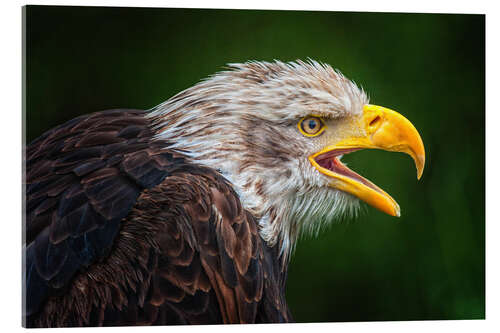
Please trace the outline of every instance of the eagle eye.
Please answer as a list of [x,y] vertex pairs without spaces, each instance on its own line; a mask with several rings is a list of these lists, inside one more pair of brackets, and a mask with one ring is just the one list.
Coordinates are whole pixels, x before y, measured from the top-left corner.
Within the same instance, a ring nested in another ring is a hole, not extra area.
[[321,118],[313,116],[306,116],[299,121],[298,126],[300,132],[304,135],[309,137],[316,136],[322,133],[325,127],[323,120]]

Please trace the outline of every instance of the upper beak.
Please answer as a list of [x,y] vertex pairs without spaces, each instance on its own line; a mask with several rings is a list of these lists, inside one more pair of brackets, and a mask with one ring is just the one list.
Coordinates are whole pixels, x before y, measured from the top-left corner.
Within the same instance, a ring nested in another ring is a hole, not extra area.
[[364,128],[364,134],[346,138],[325,148],[309,157],[311,164],[324,174],[331,178],[330,186],[351,194],[382,211],[393,216],[400,216],[399,206],[393,198],[374,184],[353,172],[338,160],[337,156],[352,151],[362,149],[379,149],[406,153],[412,157],[416,166],[418,180],[422,175],[425,163],[425,151],[421,137],[411,122],[400,114],[390,109],[374,105],[364,105],[361,120],[355,125]]

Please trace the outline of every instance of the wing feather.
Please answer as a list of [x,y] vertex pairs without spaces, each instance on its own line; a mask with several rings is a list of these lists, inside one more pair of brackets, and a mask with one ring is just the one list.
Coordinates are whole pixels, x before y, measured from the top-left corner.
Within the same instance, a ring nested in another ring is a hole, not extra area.
[[45,133],[27,147],[26,176],[27,209],[26,220],[26,268],[30,275],[26,282],[26,315],[37,312],[40,306],[55,290],[65,286],[76,272],[96,261],[108,252],[119,229],[120,221],[128,214],[143,190],[156,185],[168,174],[153,153],[143,153],[153,133],[143,110],[110,110],[76,118]]

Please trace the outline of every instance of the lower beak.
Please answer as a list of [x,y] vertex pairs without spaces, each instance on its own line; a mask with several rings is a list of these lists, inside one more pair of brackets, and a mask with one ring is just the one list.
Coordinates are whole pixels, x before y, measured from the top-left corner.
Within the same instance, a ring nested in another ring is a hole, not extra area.
[[340,162],[338,156],[361,149],[379,149],[406,153],[412,157],[416,166],[418,180],[422,175],[425,163],[425,151],[421,137],[411,122],[400,114],[384,107],[373,105],[364,105],[361,121],[356,125],[363,128],[364,135],[350,137],[327,147],[309,157],[310,162],[317,170],[330,178],[330,186],[353,195],[374,207],[392,216],[400,216],[400,208],[396,201],[388,194],[371,182],[355,173]]

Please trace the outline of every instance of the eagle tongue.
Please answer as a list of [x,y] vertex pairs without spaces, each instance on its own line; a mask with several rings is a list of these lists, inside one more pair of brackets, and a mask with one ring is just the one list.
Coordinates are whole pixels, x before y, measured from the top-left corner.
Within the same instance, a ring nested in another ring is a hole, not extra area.
[[359,182],[379,192],[381,191],[369,181],[355,172],[350,169],[339,160],[340,155],[346,154],[361,149],[338,149],[340,150],[331,151],[327,153],[320,155],[316,160],[319,165],[324,168],[341,175],[346,176]]
[[341,163],[339,159],[342,155],[350,153],[361,149],[357,148],[349,148],[347,149],[335,149],[320,155],[315,158],[316,162],[322,167],[335,172],[339,169],[345,169],[346,167]]

